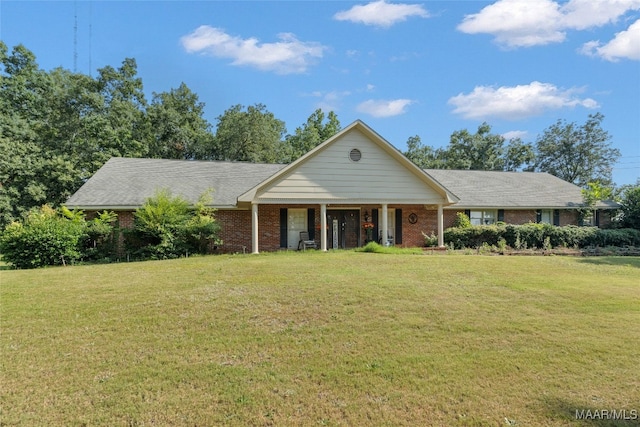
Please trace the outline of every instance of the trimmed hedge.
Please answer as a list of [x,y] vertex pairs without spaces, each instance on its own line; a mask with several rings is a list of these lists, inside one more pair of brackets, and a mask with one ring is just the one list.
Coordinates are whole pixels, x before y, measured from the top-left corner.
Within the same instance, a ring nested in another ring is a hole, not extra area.
[[449,228],[444,231],[444,240],[446,244],[451,245],[456,249],[481,247],[485,243],[489,245],[498,245],[499,240],[504,239],[507,245],[515,249],[536,248],[544,248],[546,239],[552,247],[576,247],[580,248],[594,246],[640,246],[640,230],[630,229],[600,229],[596,227],[588,227],[568,226],[560,227],[547,224],[530,224],[520,225],[503,224],[483,226],[474,226],[470,228]]

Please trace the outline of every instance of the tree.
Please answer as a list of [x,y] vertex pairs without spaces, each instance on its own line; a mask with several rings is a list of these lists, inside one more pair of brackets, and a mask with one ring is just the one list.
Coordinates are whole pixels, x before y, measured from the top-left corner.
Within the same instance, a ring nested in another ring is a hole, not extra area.
[[514,171],[523,168],[529,170],[534,157],[532,145],[524,143],[518,138],[512,139],[505,146],[505,139],[500,135],[492,134],[490,125],[483,123],[478,128],[476,133],[472,134],[466,129],[454,132],[451,136],[449,144],[446,148],[435,149],[427,145],[423,145],[418,135],[410,137],[407,142],[407,150],[404,154],[411,160],[422,168],[477,170],[501,170]]
[[623,187],[620,202],[621,206],[620,213],[621,211],[620,226],[627,228],[632,228],[640,230],[640,179],[637,180],[635,185],[628,185]]
[[205,157],[207,149],[213,145],[213,135],[211,131],[211,125],[204,117],[204,103],[198,101],[198,96],[189,89],[186,84],[182,83],[177,89],[172,89],[168,92],[154,93],[152,101],[147,111],[152,131],[152,137],[149,154],[150,157],[174,159],[193,159]]
[[559,120],[544,131],[543,135],[538,137],[536,144],[536,168],[541,171],[549,173],[584,188],[588,183],[598,181],[604,184],[612,184],[612,167],[620,156],[620,151],[611,147],[611,136],[600,127],[604,117],[601,113],[589,114],[586,124],[579,126],[574,122],[570,124],[563,120]]
[[328,113],[325,120],[325,113],[320,109],[316,109],[301,127],[296,128],[294,135],[287,135],[285,141],[287,146],[289,161],[293,161],[314,148],[340,131],[341,126],[336,114],[332,111]]
[[217,160],[236,161],[244,161],[260,163],[276,163],[286,161],[287,157],[282,138],[286,130],[284,122],[275,118],[273,114],[266,110],[266,106],[262,104],[258,104],[248,107],[245,112],[243,106],[235,105],[216,118],[218,122],[213,148],[206,157]]
[[466,129],[454,132],[451,136],[449,145],[444,155],[448,169],[491,170],[504,170],[504,163],[503,151],[504,139],[502,136],[490,133],[492,127],[486,123],[482,123],[475,134],[470,134]]
[[443,150],[439,149],[435,150],[433,147],[423,144],[419,136],[416,135],[411,137],[407,141],[407,151],[403,154],[419,167],[425,169],[447,169],[443,158]]
[[529,171],[533,171],[535,162],[535,153],[533,147],[530,143],[525,143],[519,138],[515,138],[510,140],[506,147],[504,154],[504,171],[516,171],[520,170]]

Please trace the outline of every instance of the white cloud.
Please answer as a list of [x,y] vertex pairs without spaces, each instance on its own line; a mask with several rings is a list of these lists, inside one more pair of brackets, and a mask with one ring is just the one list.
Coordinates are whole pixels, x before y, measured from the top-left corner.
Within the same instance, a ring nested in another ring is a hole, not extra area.
[[351,95],[351,91],[333,91],[325,92],[319,91],[315,91],[307,95],[320,99],[315,103],[315,108],[319,108],[325,111],[339,111],[340,107],[342,103],[343,99]]
[[607,43],[603,45],[598,41],[591,41],[584,44],[580,50],[581,53],[591,56],[597,56],[609,61],[614,62],[621,58],[636,60],[640,60],[640,19],[629,26],[627,30],[617,33],[613,39]]
[[497,42],[508,47],[531,46],[563,41],[566,35],[559,29],[558,23],[561,19],[558,3],[550,0],[500,0],[486,7],[476,14],[467,15],[457,27],[460,31],[470,34],[486,33],[494,35]]
[[494,3],[485,7],[478,13],[465,16],[457,28],[464,33],[473,34],[485,33],[493,35],[497,43],[510,48],[525,47],[561,42],[565,40],[567,30],[583,30],[604,25],[615,21],[629,11],[640,9],[640,0],[572,0],[562,5],[555,1],[549,0],[499,0]]
[[415,102],[409,99],[397,99],[395,100],[368,100],[361,103],[356,107],[356,110],[361,113],[368,114],[374,117],[388,117],[400,115],[406,113],[407,107]]
[[203,25],[191,33],[181,38],[181,42],[186,51],[190,53],[202,52],[216,57],[232,59],[232,65],[241,65],[254,67],[264,71],[273,71],[280,74],[303,73],[320,58],[322,57],[326,47],[316,42],[301,42],[292,33],[284,33],[277,35],[280,41],[272,43],[261,43],[255,38],[243,39],[239,37],[229,35],[219,28]]
[[510,140],[518,138],[523,140],[527,137],[528,133],[528,131],[516,130],[512,131],[509,131],[501,135],[506,141],[510,141]]
[[538,115],[546,111],[579,106],[591,109],[599,107],[598,103],[590,98],[581,99],[575,95],[582,91],[578,89],[561,90],[552,84],[535,81],[529,84],[507,87],[477,86],[470,94],[460,94],[449,99],[448,103],[455,107],[453,112],[469,119],[485,119],[493,117],[509,120],[516,120]]
[[399,22],[405,21],[408,17],[415,16],[426,18],[429,17],[429,13],[421,5],[413,4],[400,4],[388,3],[384,0],[380,0],[363,5],[357,5],[348,10],[339,12],[334,15],[334,19],[342,21],[346,21],[387,28]]
[[629,11],[640,9],[640,0],[572,0],[562,6],[563,19],[562,24],[567,28],[582,30],[597,27],[612,23]]

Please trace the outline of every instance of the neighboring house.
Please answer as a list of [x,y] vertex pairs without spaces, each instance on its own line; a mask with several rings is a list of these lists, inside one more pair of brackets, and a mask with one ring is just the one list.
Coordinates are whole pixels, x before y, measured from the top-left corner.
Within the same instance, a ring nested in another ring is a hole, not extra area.
[[[160,189],[167,189],[193,203],[205,192],[212,190],[217,217],[222,226],[222,252],[297,249],[301,232],[308,232],[310,239],[317,241],[321,249],[359,247],[369,239],[402,246],[423,246],[424,234],[437,234],[439,246],[443,245],[443,229],[452,225],[457,212],[466,212],[475,224],[488,224],[498,221],[513,223],[544,222],[560,225],[577,224],[577,209],[583,207],[580,189],[576,186],[545,173],[498,172],[420,169],[393,146],[365,124],[358,120],[289,165],[232,162],[118,158],[112,158],[67,201],[66,206],[91,212],[106,209],[118,212],[120,227],[132,227],[133,212]],[[612,209],[618,205],[600,203],[598,209]]]

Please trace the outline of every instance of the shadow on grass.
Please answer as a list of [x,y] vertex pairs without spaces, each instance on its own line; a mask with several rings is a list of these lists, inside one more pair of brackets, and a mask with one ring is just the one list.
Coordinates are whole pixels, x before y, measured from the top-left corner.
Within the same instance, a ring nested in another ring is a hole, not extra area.
[[597,265],[627,266],[635,267],[636,268],[640,268],[640,257],[626,256],[603,256],[601,257],[596,257],[582,258],[579,260],[581,263],[585,263]]
[[559,421],[571,422],[571,425],[589,427],[638,427],[640,424],[640,408],[636,407],[620,408],[614,407],[598,406],[594,405],[590,407],[574,403],[558,398],[548,398],[543,403],[547,418]]

